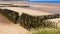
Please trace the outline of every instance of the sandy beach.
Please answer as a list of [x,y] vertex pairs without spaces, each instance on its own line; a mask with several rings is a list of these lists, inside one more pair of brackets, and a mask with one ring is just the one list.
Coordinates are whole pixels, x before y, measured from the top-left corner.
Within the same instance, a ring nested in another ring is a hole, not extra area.
[[[21,7],[0,7],[2,9],[7,9],[18,12],[20,17],[23,12],[30,15],[35,16],[47,15],[56,14],[60,14],[60,5],[56,4],[52,5],[53,4],[41,4],[37,5],[33,3],[23,2],[8,2],[10,3],[6,2],[0,2],[0,4],[9,4],[19,6],[31,6],[27,8]],[[16,24],[14,24],[5,18],[6,17],[0,16],[0,34],[29,34],[29,31],[28,31],[22,27]]]
[[0,15],[0,34],[30,34],[30,32],[25,29],[17,24],[14,24],[5,17],[2,15]]

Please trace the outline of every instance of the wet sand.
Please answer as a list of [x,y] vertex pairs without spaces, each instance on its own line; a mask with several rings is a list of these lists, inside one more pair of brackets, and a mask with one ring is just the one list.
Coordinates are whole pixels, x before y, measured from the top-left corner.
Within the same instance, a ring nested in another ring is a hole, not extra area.
[[30,9],[39,11],[51,13],[56,14],[60,14],[60,9],[55,8],[55,9],[44,8],[40,7],[42,8],[30,7]]
[[25,8],[19,7],[0,7],[2,9],[7,9],[18,12],[21,17],[22,12],[23,13],[25,13],[30,15],[35,16],[47,15],[54,14],[52,13],[41,11],[33,10],[29,8]]

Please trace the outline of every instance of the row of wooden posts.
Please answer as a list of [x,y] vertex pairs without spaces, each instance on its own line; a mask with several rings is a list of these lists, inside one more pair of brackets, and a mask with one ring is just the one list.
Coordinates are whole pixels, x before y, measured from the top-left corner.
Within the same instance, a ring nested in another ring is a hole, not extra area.
[[[0,9],[0,13],[7,17],[9,20],[16,24],[18,23],[22,26],[27,29],[30,29],[35,28],[33,29],[38,28],[50,27],[49,28],[51,27],[56,28],[57,26],[57,24],[49,21],[46,19],[49,19],[60,18],[60,14],[47,15],[37,16],[32,16],[25,13],[22,13],[21,17],[20,15],[19,17],[19,13],[11,10],[5,9]],[[47,20],[47,21],[46,22],[46,20]]]
[[[21,26],[23,26],[24,28],[26,28],[26,29],[32,29],[32,28],[44,28],[44,27],[49,27],[50,28],[50,27],[56,28],[57,27],[57,23],[53,23],[53,22],[48,21],[47,19],[51,19],[51,16],[52,18],[60,18],[56,16],[56,17],[52,16],[52,15],[50,15],[50,18],[48,17],[49,15],[48,16],[46,15],[46,16],[32,16],[25,13],[23,13],[20,18],[20,24],[21,24]],[[58,15],[58,14],[57,15]],[[46,20],[47,20],[47,21]]]
[[7,17],[9,20],[15,23],[16,23],[17,20],[19,16],[19,13],[11,10],[5,9],[0,9],[0,13]]

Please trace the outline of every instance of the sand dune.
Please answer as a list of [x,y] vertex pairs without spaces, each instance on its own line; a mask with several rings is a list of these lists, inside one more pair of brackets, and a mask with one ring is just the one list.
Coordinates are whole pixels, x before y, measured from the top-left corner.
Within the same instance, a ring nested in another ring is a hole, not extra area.
[[30,32],[25,29],[17,24],[14,24],[4,17],[5,16],[0,15],[0,34],[30,34]]
[[0,34],[31,34],[29,33],[28,32],[28,31],[21,27],[22,26],[14,25],[9,25],[5,24],[7,25],[3,24],[0,24]]

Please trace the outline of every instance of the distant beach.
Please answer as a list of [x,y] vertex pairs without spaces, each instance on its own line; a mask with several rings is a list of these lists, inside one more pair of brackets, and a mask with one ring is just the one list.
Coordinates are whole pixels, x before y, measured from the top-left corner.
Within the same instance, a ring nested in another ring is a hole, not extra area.
[[45,3],[60,3],[60,1],[28,1],[30,2],[34,2]]

